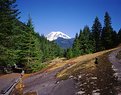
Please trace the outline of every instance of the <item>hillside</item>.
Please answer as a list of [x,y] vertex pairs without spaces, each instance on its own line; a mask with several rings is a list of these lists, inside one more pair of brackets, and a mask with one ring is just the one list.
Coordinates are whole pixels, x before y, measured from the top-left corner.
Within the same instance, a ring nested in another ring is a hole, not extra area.
[[54,40],[55,44],[56,42],[58,46],[59,44],[60,47],[65,49],[70,48],[72,47],[74,40],[74,38],[68,39],[61,38],[59,37],[58,39]]
[[[117,80],[117,76],[115,76],[115,72],[112,67],[112,65],[108,59],[109,59],[109,54],[118,49],[116,48],[114,49],[108,50],[92,54],[90,54],[73,58],[69,60],[62,59],[58,59],[51,61],[47,68],[42,71],[28,75],[24,75],[23,82],[24,87],[23,91],[25,95],[32,95],[29,93],[34,93],[34,95],[37,93],[40,95],[42,94],[43,95],[76,95],[74,94],[80,95],[87,94],[91,95],[93,92],[93,95],[98,95],[103,94],[101,95],[106,95],[109,93],[111,94],[109,95],[114,95],[117,93],[121,93],[120,88],[121,86],[120,81]],[[98,64],[95,64],[95,57],[99,58],[98,59]],[[17,88],[16,91],[18,90]]]

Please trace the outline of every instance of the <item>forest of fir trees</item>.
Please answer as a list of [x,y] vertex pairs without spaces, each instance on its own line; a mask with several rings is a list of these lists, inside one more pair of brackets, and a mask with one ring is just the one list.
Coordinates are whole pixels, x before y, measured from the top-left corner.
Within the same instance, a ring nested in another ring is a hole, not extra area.
[[104,18],[104,25],[102,28],[102,24],[100,22],[98,17],[96,17],[92,26],[91,29],[86,25],[82,31],[81,29],[79,34],[76,34],[74,42],[72,48],[68,48],[65,55],[68,59],[73,57],[77,57],[77,56],[86,54],[93,53],[109,49],[113,48],[117,46],[121,43],[121,29],[118,31],[117,32],[114,30],[113,29],[111,21],[111,17],[110,17],[108,12],[106,12]]
[[112,27],[111,22],[111,18],[108,13],[108,12],[105,13],[104,20],[104,24],[103,28],[97,16],[95,19],[93,25],[91,29],[87,26],[86,25],[82,31],[81,29],[79,34],[76,34],[74,42],[72,48],[68,48],[67,50],[64,50],[58,46],[58,45],[53,42],[48,41],[43,35],[40,36],[39,34],[34,31],[34,27],[33,26],[31,17],[29,16],[28,20],[26,24],[19,21],[19,15],[20,13],[18,9],[16,9],[16,0],[0,0],[0,73],[2,73],[5,71],[2,68],[6,67],[8,70],[12,72],[14,70],[10,69],[8,69],[16,64],[20,67],[25,70],[26,74],[27,73],[35,72],[46,66],[42,63],[44,62],[53,59],[57,57],[63,57],[63,56],[69,59],[70,58],[86,54],[93,53],[104,50],[116,47],[120,42],[121,44],[121,28],[117,33]]
[[16,0],[0,0],[0,71],[1,73],[5,72],[3,68],[7,68],[7,71],[14,71],[10,68],[12,67],[16,64],[18,66],[24,69],[26,73],[36,72],[45,66],[45,64],[41,64],[44,62],[52,59],[56,57],[60,57],[63,56],[63,49],[62,49],[53,42],[49,42],[43,35],[40,36],[39,34],[34,31],[34,27],[33,26],[31,17],[29,17],[29,18],[26,24],[25,24],[20,21],[19,20],[20,17],[19,16],[20,13],[18,9],[16,9]]

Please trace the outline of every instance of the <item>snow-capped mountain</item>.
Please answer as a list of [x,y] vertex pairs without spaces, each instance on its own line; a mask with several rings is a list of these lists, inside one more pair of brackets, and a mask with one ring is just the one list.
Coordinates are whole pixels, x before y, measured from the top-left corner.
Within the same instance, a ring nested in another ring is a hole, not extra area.
[[52,41],[58,39],[59,37],[65,39],[70,39],[72,38],[67,35],[59,31],[56,32],[52,32],[50,33],[46,36],[47,38],[47,40]]

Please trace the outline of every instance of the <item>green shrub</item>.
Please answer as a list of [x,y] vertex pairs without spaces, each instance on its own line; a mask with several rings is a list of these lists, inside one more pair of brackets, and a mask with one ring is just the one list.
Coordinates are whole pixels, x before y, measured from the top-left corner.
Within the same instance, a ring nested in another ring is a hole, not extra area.
[[46,67],[48,65],[40,63],[39,63],[35,63],[33,64],[29,64],[26,68],[26,70],[25,68],[26,73],[31,73],[36,72]]

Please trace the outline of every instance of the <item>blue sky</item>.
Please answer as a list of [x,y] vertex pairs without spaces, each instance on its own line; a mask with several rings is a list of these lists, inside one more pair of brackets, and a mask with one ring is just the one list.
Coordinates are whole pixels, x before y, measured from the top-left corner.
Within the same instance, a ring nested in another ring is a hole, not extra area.
[[33,21],[34,27],[35,27],[35,31],[40,33],[41,34],[47,35],[49,33],[53,31],[61,31],[66,34],[70,36],[70,37],[74,37],[76,33],[77,33],[86,25],[88,25],[91,29],[94,20],[96,16],[98,16],[101,23],[104,24],[103,21],[105,12],[107,11],[111,17],[113,29],[117,31],[121,28],[121,0],[17,0],[17,2],[18,8],[21,13],[20,15],[21,17],[20,19],[21,21],[26,23],[28,19],[28,15],[30,14]]

